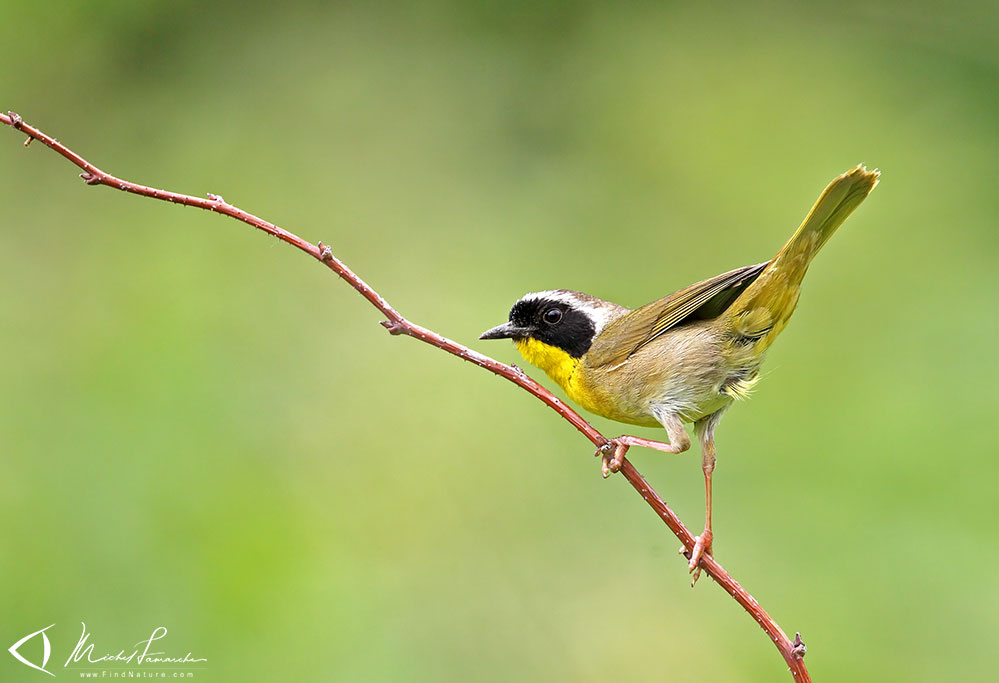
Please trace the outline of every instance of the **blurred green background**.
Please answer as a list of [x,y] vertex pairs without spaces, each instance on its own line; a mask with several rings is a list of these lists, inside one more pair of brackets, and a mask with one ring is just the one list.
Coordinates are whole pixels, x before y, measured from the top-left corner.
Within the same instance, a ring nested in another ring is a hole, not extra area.
[[[999,629],[999,522],[995,513],[997,382],[997,135],[999,14],[994,3],[662,6],[649,3],[209,4],[189,2],[5,3],[0,9],[0,102],[114,174],[190,194],[213,193],[332,249],[408,317],[507,362],[520,362],[512,344],[476,341],[526,291],[565,286],[635,306],[706,276],[772,257],[831,178],[859,162],[882,169],[882,184],[824,250],[809,272],[795,319],[773,349],[754,399],[731,410],[718,432],[715,554],[790,633],[801,630],[816,681],[982,681],[995,664],[986,643]],[[708,579],[691,591],[677,542],[622,478],[602,481],[587,441],[516,387],[421,344],[383,332],[376,312],[322,267],[276,240],[219,216],[85,186],[67,162],[7,129],[0,131],[0,513],[5,521],[0,566],[0,646],[50,623],[56,674],[85,621],[100,651],[128,647],[162,624],[170,630],[162,649],[209,658],[199,681],[790,681],[782,660],[752,619]],[[635,451],[635,464],[694,530],[703,522],[697,450],[678,456]],[[46,679],[3,653],[0,680]],[[627,428],[595,418],[606,434]]]

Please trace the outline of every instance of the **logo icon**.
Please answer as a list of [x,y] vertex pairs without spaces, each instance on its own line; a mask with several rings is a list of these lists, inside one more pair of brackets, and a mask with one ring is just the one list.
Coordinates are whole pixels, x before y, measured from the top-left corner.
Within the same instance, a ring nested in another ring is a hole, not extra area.
[[[9,652],[20,662],[32,668],[43,672],[54,677],[55,675],[45,669],[51,654],[51,644],[45,632],[55,624],[49,626],[23,637],[9,648]],[[40,666],[29,661],[18,652],[18,648],[28,641],[41,634],[43,642],[43,658]]]

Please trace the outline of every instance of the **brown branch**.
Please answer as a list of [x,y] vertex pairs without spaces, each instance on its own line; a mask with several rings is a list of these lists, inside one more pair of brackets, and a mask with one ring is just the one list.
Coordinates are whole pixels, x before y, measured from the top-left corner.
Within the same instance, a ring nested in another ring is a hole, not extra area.
[[[220,196],[208,194],[206,199],[163,190],[120,179],[103,171],[51,137],[26,123],[15,113],[0,114],[0,122],[27,135],[25,147],[35,138],[83,170],[80,175],[88,185],[103,185],[126,192],[212,211],[232,217],[289,243],[323,263],[355,289],[388,319],[380,323],[393,335],[407,335],[475,364],[514,383],[546,404],[577,429],[600,450],[611,442],[567,405],[516,367],[499,362],[407,320],[373,289],[333,255],[329,247],[321,242],[315,245],[273,224],[226,202]],[[797,683],[810,683],[811,679],[804,664],[805,647],[799,635],[792,641],[751,595],[713,558],[706,554],[701,561],[701,567],[757,621],[779,650]],[[682,543],[688,557],[694,545],[694,536],[626,458],[619,470]]]

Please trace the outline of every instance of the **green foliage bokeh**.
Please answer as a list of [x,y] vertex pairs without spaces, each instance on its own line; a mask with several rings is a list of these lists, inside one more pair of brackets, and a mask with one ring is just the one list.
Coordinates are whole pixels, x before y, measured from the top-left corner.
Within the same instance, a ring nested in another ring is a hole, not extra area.
[[[983,680],[993,655],[975,642],[999,631],[999,523],[994,512],[997,300],[998,14],[992,3],[684,6],[634,3],[231,4],[226,3],[2,3],[0,103],[121,177],[193,194],[211,192],[333,250],[408,317],[507,362],[519,361],[511,344],[476,341],[526,291],[564,286],[636,306],[703,277],[771,257],[830,178],[861,161],[883,170],[882,184],[813,263],[793,322],[773,348],[754,399],[731,410],[717,432],[716,555],[784,627],[803,632],[817,681]],[[754,622],[708,580],[691,592],[677,543],[622,479],[601,480],[585,440],[532,399],[501,380],[418,343],[384,334],[374,310],[317,264],[275,240],[218,216],[85,186],[65,160],[0,129],[0,515],[6,521],[0,564],[0,646],[55,621],[54,660],[77,640],[81,620],[106,647],[129,645],[162,623],[175,647],[210,658],[199,679],[226,681],[788,681],[781,659]],[[693,529],[703,522],[699,456],[634,452],[636,465]],[[40,677],[2,653],[0,680]],[[595,418],[607,435],[626,428]]]

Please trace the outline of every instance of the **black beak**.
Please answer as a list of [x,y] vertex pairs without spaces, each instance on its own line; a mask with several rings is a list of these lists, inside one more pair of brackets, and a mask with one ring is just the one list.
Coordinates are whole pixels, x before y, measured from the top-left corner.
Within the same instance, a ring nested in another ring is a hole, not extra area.
[[488,330],[480,335],[479,339],[485,340],[490,339],[519,338],[528,337],[533,330],[529,328],[521,327],[515,325],[512,323],[508,322]]

